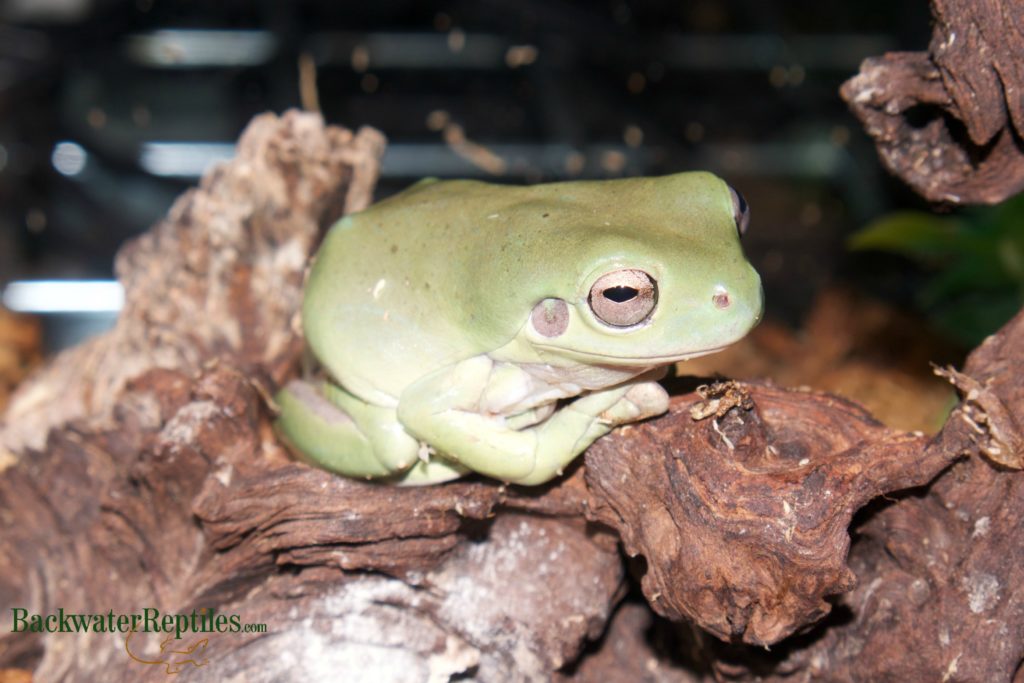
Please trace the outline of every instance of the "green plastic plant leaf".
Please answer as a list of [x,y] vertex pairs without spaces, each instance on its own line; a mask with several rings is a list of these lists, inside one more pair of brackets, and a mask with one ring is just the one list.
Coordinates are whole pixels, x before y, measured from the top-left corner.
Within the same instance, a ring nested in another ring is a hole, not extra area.
[[900,254],[921,261],[929,261],[955,254],[972,245],[974,238],[960,221],[946,217],[933,216],[922,212],[897,212],[876,220],[850,237],[847,243],[852,250],[877,250]]
[[974,345],[1008,320],[1024,303],[1024,196],[1018,196],[998,206],[966,211],[957,216],[938,216],[922,212],[902,211],[881,217],[850,237],[847,242],[849,248],[856,251],[877,250],[901,255],[917,262],[932,273],[917,293],[918,304],[935,326],[962,343]]

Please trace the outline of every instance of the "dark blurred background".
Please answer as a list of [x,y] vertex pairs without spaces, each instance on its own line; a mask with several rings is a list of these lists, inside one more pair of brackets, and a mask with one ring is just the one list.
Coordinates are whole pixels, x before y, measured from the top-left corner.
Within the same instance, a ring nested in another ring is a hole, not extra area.
[[[117,245],[154,223],[211,162],[231,156],[233,142],[253,115],[295,107],[319,108],[330,123],[376,126],[390,138],[377,197],[394,193],[424,175],[485,178],[514,183],[661,173],[702,168],[721,174],[746,195],[754,215],[745,247],[765,280],[769,316],[795,324],[818,290],[838,279],[867,280],[874,288],[900,290],[884,272],[867,274],[843,246],[846,235],[896,206],[922,206],[901,184],[884,174],[869,140],[838,96],[838,85],[856,72],[863,58],[892,50],[925,50],[931,31],[926,0],[695,1],[473,0],[428,3],[409,0],[256,2],[68,0],[0,0],[0,283],[62,279],[109,280]],[[32,310],[96,309],[87,313],[51,315],[47,330],[51,349],[111,323],[116,291],[78,287],[7,295],[7,304]]]

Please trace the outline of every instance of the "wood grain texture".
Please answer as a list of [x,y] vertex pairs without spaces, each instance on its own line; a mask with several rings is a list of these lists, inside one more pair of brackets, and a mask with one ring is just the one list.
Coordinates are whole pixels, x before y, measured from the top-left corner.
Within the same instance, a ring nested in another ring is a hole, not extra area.
[[1024,13],[1018,0],[931,0],[935,26],[928,52],[896,52],[864,60],[859,73],[844,84],[840,93],[874,139],[884,165],[929,201],[950,204],[994,204],[1024,190]]

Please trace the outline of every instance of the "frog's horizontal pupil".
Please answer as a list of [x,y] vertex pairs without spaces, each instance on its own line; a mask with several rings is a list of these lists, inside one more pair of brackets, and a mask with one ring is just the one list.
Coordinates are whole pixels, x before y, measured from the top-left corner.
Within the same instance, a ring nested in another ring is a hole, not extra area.
[[638,290],[632,287],[624,286],[617,286],[611,288],[605,289],[602,293],[605,298],[617,303],[623,303],[634,298],[639,294]]
[[623,269],[603,274],[592,286],[587,301],[589,307],[598,320],[607,325],[621,328],[634,326],[646,320],[651,314],[657,304],[657,283],[648,273],[635,269]]

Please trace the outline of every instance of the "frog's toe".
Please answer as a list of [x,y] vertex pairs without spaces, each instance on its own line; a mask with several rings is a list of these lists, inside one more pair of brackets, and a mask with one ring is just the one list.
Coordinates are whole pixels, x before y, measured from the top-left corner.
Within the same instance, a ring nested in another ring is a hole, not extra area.
[[662,414],[668,410],[669,397],[664,388],[656,382],[642,382],[631,386],[621,399],[599,416],[601,420],[608,424],[618,425],[641,420]]
[[669,397],[667,392],[658,382],[644,382],[635,385],[629,390],[624,398],[635,405],[639,412],[639,416],[635,419],[644,419],[665,413],[669,407]]
[[404,472],[386,480],[390,483],[402,486],[417,486],[441,483],[459,478],[470,472],[469,469],[449,459],[432,454],[428,460],[421,460]]

